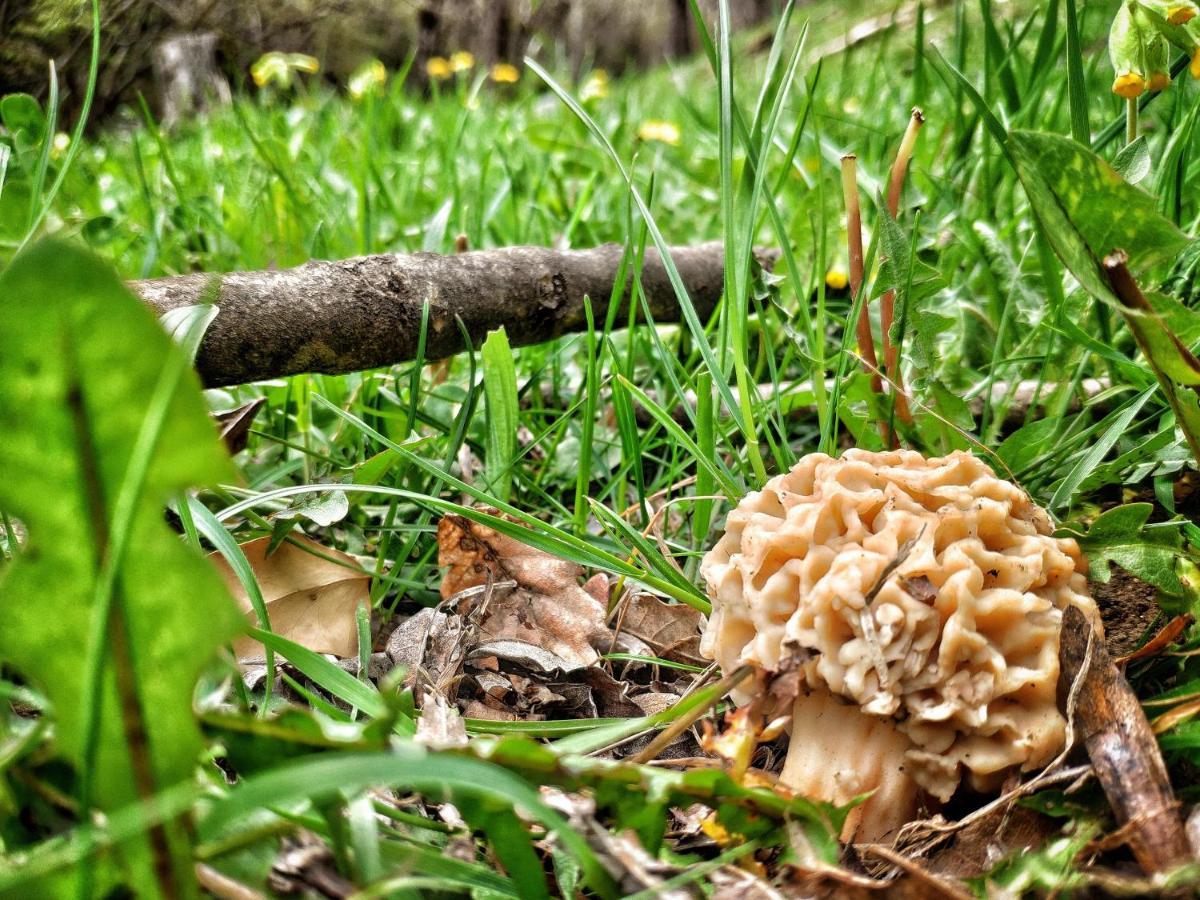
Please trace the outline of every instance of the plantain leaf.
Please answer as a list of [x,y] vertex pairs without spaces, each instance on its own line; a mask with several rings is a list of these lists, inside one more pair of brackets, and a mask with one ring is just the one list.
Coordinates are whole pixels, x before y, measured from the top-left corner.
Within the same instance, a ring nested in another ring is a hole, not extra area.
[[1186,238],[1174,224],[1160,214],[1152,196],[1125,182],[1112,166],[1074,140],[1058,135],[1016,130],[1009,135],[1008,144],[1017,171],[1033,209],[1058,256],[1084,288],[1096,298],[1116,306],[1121,306],[1099,269],[1099,260],[1118,247],[1126,251],[1134,272],[1171,259],[1186,245]]
[[[81,818],[91,810],[114,811],[191,779],[202,744],[191,699],[199,672],[243,623],[214,570],[171,533],[163,519],[162,500],[189,486],[233,477],[185,354],[106,267],[72,246],[47,242],[20,256],[0,277],[0,431],[5,437],[5,452],[0,455],[0,507],[23,520],[30,540],[20,558],[0,574],[0,659],[50,698],[54,720],[54,752],[74,766]],[[122,844],[104,878],[121,880],[139,896],[195,893],[187,832],[170,820]],[[46,897],[65,891],[68,874],[59,885],[46,887]]]

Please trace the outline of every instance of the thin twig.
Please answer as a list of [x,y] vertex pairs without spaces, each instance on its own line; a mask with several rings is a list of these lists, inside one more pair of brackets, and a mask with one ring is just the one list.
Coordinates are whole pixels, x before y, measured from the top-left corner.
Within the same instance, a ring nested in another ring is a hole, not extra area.
[[[709,706],[701,705],[676,719],[631,760],[636,763],[647,763],[655,758],[680,735],[697,720],[708,712]],[[752,669],[751,665],[743,665],[717,683],[713,702],[716,703],[751,673]]]
[[[904,381],[900,370],[898,349],[892,342],[890,333],[894,319],[895,289],[891,289],[884,294],[881,300],[881,326],[886,372],[890,380],[902,389],[893,394],[896,413],[905,424],[911,424],[912,418],[903,389]],[[924,117],[920,108],[914,107],[890,174],[887,199],[888,212],[895,220],[898,214],[900,198],[909,164]],[[891,444],[896,443],[893,434]]]
[[[844,200],[847,219],[847,241],[849,268],[849,283],[852,298],[858,300],[863,289],[864,273],[864,262],[860,199],[857,181],[857,157],[853,154],[847,154],[841,158],[841,168]],[[856,333],[857,340],[864,363],[864,369],[871,378],[871,389],[878,396],[882,391],[882,381],[877,369],[878,363],[870,324],[869,297],[862,297]]]

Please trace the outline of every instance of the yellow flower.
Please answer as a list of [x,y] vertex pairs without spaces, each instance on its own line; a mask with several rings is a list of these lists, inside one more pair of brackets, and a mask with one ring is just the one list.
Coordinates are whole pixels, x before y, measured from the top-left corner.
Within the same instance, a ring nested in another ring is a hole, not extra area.
[[1200,48],[1197,48],[1193,55],[1190,66],[1190,72],[1193,78],[1200,79]]
[[252,78],[257,86],[262,87],[272,84],[283,89],[290,88],[293,78],[295,72],[314,73],[319,72],[319,63],[316,58],[306,54],[272,51],[262,55],[251,67]]
[[514,84],[518,82],[520,77],[520,71],[513,65],[501,62],[493,65],[490,73],[490,77],[493,82],[500,84]]
[[825,278],[826,286],[830,289],[836,291],[845,290],[849,283],[847,273],[839,269],[835,268],[829,270],[826,274]]
[[581,101],[586,102],[597,99],[602,99],[608,97],[609,77],[605,69],[597,69],[590,73],[581,90]]
[[1161,91],[1166,89],[1171,84],[1171,78],[1169,74],[1165,72],[1155,72],[1151,74],[1148,84],[1149,91]]
[[681,135],[678,126],[672,122],[659,120],[647,120],[640,125],[637,132],[637,137],[643,141],[655,141],[674,146],[679,146]]
[[453,71],[450,62],[446,59],[440,56],[430,57],[425,66],[427,75],[431,78],[437,80],[446,80],[451,76]]
[[1140,74],[1133,72],[1126,72],[1115,79],[1112,88],[1113,93],[1127,99],[1134,99],[1138,97],[1145,91],[1146,81]]
[[467,51],[459,51],[452,54],[449,60],[450,69],[455,73],[469,70],[475,66],[475,59],[473,54]]
[[361,100],[364,96],[381,88],[386,84],[387,72],[383,63],[376,59],[372,59],[359,66],[351,75],[347,83],[348,91],[353,100]]

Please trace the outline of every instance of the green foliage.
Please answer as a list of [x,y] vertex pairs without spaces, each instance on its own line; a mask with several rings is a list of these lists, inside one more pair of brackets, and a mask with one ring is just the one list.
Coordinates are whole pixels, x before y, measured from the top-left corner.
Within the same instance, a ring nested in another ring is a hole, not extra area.
[[1154,199],[1147,193],[1125,182],[1107,162],[1075,141],[1055,135],[1016,131],[1008,138],[1015,164],[1031,205],[1056,253],[1074,276],[1096,298],[1116,306],[1120,305],[1100,273],[1099,261],[1117,248],[1127,252],[1133,272],[1142,272],[1159,263],[1173,259],[1186,243],[1186,237],[1158,212]]
[[[630,297],[595,298],[588,333],[517,351],[493,334],[477,354],[340,377],[308,376],[208,393],[214,410],[265,399],[238,465],[242,485],[181,498],[184,483],[228,484],[235,475],[199,465],[146,500],[172,499],[194,544],[203,539],[231,558],[253,604],[261,605],[249,566],[236,566],[238,542],[297,529],[350,553],[379,575],[371,591],[378,622],[440,603],[435,519],[452,512],[619,580],[707,611],[696,568],[734,498],[817,447],[882,446],[875,421],[883,407],[853,353],[853,306],[826,271],[846,271],[838,158],[856,152],[863,197],[879,195],[913,101],[930,117],[913,156],[898,222],[869,214],[876,290],[898,291],[896,333],[918,423],[904,441],[928,454],[962,447],[993,458],[1038,499],[1066,513],[1150,484],[1169,510],[1176,474],[1191,463],[1175,423],[1191,391],[1158,392],[1156,371],[1172,386],[1191,380],[1183,350],[1200,342],[1193,253],[1183,252],[1162,295],[1146,292],[1155,316],[1115,318],[1097,260],[1121,241],[1148,287],[1181,246],[1179,230],[1200,215],[1194,124],[1180,89],[1147,111],[1161,122],[1110,164],[1080,149],[1096,124],[1098,147],[1124,126],[1095,49],[1112,10],[1078,2],[924,4],[917,40],[887,32],[811,66],[799,40],[810,18],[810,46],[827,47],[854,20],[878,13],[868,0],[818,0],[784,16],[775,35],[698,30],[704,56],[584,92],[561,72],[527,69],[515,85],[492,85],[480,68],[417,93],[399,69],[359,101],[315,77],[295,91],[254,93],[167,132],[146,120],[80,140],[73,165],[53,142],[57,103],[0,100],[0,253],[10,258],[44,208],[42,230],[79,236],[130,278],[279,267],[370,252],[449,251],[458,233],[472,246],[621,244]],[[552,784],[595,801],[595,822],[633,835],[657,860],[690,867],[651,891],[698,881],[742,852],[777,861],[793,835],[831,864],[843,812],[744,785],[721,771],[676,771],[607,759],[597,752],[720,702],[710,684],[653,717],[501,722],[466,718],[466,748],[430,751],[409,741],[422,722],[396,675],[376,685],[266,630],[256,634],[286,667],[273,689],[206,690],[201,720],[210,747],[245,780],[231,788],[206,764],[195,783],[163,784],[155,808],[108,806],[101,830],[52,809],[21,779],[30,774],[70,798],[79,786],[46,758],[51,721],[13,714],[8,700],[43,709],[41,672],[3,656],[0,763],[20,770],[0,783],[0,841],[26,864],[0,863],[0,891],[27,896],[40,879],[99,858],[98,888],[114,883],[121,841],[143,854],[155,825],[191,811],[200,823],[194,858],[261,890],[283,834],[302,828],[331,847],[339,873],[370,897],[443,892],[512,897],[609,889],[578,829],[546,814],[536,787]],[[1156,584],[1171,610],[1189,605],[1193,526],[1120,508],[1071,530],[1104,578],[1115,563]],[[724,237],[732,262],[722,311],[706,322],[690,307],[682,325],[653,322],[640,290],[645,249]],[[1001,864],[992,879],[1014,891],[1075,885],[1074,846],[1054,843]],[[0,580],[44,563],[45,527],[9,501],[0,485],[0,549],[19,560],[0,563]],[[722,828],[748,842],[701,862],[672,840],[668,810],[706,804]],[[163,623],[165,648],[196,665],[205,632],[187,631],[187,649],[174,646],[176,622],[202,608],[209,582],[190,577]],[[1171,657],[1130,667],[1137,687],[1166,698],[1195,681],[1191,658]],[[104,411],[135,433],[155,385],[115,392]],[[151,358],[135,328],[104,359],[139,373]],[[94,287],[63,280],[44,251],[39,262],[58,300]],[[681,674],[656,660],[612,654],[613,673],[651,664],[665,684]],[[642,124],[662,119],[679,129],[680,146],[639,137]],[[431,819],[424,802],[455,801],[468,826]],[[1011,417],[1013,394],[1032,383],[1044,386],[1042,401]],[[200,746],[185,703],[170,715],[188,719],[179,744],[193,761]],[[779,248],[773,273],[756,271],[753,247]],[[1196,731],[1186,724],[1164,737],[1194,755]],[[415,792],[395,804],[367,791],[384,784]],[[615,330],[617,304],[628,301],[639,327]],[[61,479],[38,493],[46,507],[71,488]],[[194,343],[204,309],[175,323]],[[1055,805],[1068,829],[1092,811]],[[1064,280],[1056,249],[1072,275],[1110,307]],[[32,835],[17,810],[45,828]],[[83,659],[87,635],[69,646]]]
[[1184,545],[1178,523],[1147,524],[1153,508],[1150,503],[1130,503],[1109,509],[1096,518],[1085,531],[1072,526],[1064,526],[1064,533],[1076,538],[1089,560],[1091,579],[1103,583],[1111,579],[1110,565],[1114,564],[1163,592],[1176,606],[1181,602],[1191,605],[1196,599],[1196,588],[1180,579],[1181,564],[1195,557]]
[[[77,795],[86,810],[112,811],[190,779],[202,744],[190,706],[197,675],[211,662],[215,649],[237,631],[241,620],[212,569],[172,535],[162,520],[161,501],[185,487],[231,479],[232,471],[205,411],[187,357],[105,266],[72,247],[49,242],[21,256],[0,277],[0,427],[6,438],[0,461],[0,506],[26,523],[30,539],[19,560],[0,573],[0,659],[47,696],[55,723],[54,750],[75,768]],[[191,883],[186,832],[171,824],[153,837],[136,839],[111,860],[126,882],[151,895],[156,889],[155,867],[164,863],[180,884]]]
[[511,461],[515,453],[519,423],[516,372],[513,356],[504,327],[502,327],[489,333],[481,348],[481,356],[487,417],[486,456],[485,460],[487,484],[491,493],[501,501],[509,501],[513,476]]

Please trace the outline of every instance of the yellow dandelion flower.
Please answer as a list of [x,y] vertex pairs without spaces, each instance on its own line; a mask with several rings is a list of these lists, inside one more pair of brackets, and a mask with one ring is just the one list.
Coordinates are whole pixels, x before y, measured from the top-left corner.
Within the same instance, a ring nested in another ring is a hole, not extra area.
[[1155,72],[1151,74],[1148,84],[1148,89],[1152,91],[1161,91],[1166,89],[1171,83],[1171,78],[1169,74],[1165,72]]
[[1193,78],[1200,79],[1200,48],[1197,48],[1193,55],[1189,69]]
[[675,123],[661,120],[647,120],[640,125],[637,132],[637,137],[643,141],[654,141],[674,146],[680,145],[681,134],[679,128]]
[[586,102],[606,98],[609,92],[609,76],[605,69],[596,69],[590,73],[581,90],[581,101]]
[[846,289],[849,283],[847,273],[839,268],[834,268],[827,271],[825,278],[826,285],[830,290],[839,291]]
[[450,56],[449,63],[450,67],[453,72],[460,72],[469,70],[475,66],[475,59],[473,54],[468,51],[457,51]]
[[514,84],[518,82],[520,77],[520,71],[514,66],[508,63],[499,62],[493,65],[490,72],[490,78],[494,83],[503,84]]
[[1140,74],[1133,72],[1126,72],[1115,79],[1112,88],[1113,93],[1127,99],[1134,99],[1140,96],[1146,89],[1146,81]]
[[430,58],[426,63],[425,69],[427,74],[431,79],[438,80],[445,80],[452,76],[453,71],[449,60],[439,56],[435,56]]

